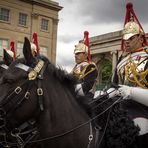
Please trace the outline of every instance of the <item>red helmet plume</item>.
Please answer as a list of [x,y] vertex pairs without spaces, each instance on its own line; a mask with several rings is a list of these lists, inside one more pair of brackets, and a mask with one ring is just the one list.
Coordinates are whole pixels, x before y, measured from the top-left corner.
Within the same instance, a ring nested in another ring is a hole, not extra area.
[[10,48],[13,53],[13,59],[16,59],[16,52],[14,44],[15,44],[14,41],[11,41],[10,44]]
[[38,38],[37,33],[34,32],[33,35],[32,39],[34,44],[36,45],[36,53],[37,51],[36,55],[39,55],[40,53],[40,51],[38,43]]
[[88,31],[84,31],[84,37],[83,41],[84,43],[88,48],[88,60],[89,64],[91,61],[90,48],[89,42],[89,38],[88,35],[89,37],[89,32]]

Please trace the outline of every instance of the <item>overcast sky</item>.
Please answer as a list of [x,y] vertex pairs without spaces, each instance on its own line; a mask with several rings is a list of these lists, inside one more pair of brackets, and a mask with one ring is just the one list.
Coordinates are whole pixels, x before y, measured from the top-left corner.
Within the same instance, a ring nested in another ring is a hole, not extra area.
[[57,54],[56,61],[57,65],[70,72],[75,63],[74,60],[74,55],[73,53],[74,47],[78,42],[79,40],[83,39],[84,35],[84,31],[88,30],[89,34],[89,37],[97,36],[103,34],[120,30],[123,28],[124,21],[126,9],[126,2],[132,2],[133,4],[135,13],[143,27],[146,33],[147,32],[148,32],[148,0],[52,0],[58,2],[60,6],[64,7],[63,8],[59,13],[58,35],[57,48]]

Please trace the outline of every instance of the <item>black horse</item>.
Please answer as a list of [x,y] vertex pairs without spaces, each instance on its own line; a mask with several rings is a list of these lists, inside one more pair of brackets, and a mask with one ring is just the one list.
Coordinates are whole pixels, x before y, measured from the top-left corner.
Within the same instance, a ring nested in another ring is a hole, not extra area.
[[[135,139],[138,134],[138,129],[129,118],[119,102],[120,98],[108,99],[107,95],[102,96],[93,101],[89,98],[79,96],[75,93],[74,88],[76,81],[72,76],[57,68],[49,62],[47,58],[39,56],[40,57],[33,57],[29,41],[26,37],[25,39],[23,51],[25,58],[16,60],[9,66],[8,70],[4,72],[1,78],[0,85],[0,133],[1,131],[0,138],[1,144],[5,146],[18,147],[22,148],[27,147],[35,148],[39,147],[64,148],[94,148],[96,140],[100,141],[95,145],[99,148],[128,148],[132,147]],[[94,126],[99,129],[100,136],[94,136]]]
[[75,98],[74,85],[75,81],[72,76],[71,76],[60,69],[58,69],[52,64],[44,57],[33,57],[31,51],[29,39],[25,38],[24,46],[23,50],[25,59],[19,59],[13,62],[9,67],[7,71],[3,73],[0,83],[0,130],[1,134],[0,137],[1,145],[13,147],[40,147],[49,148],[47,147],[56,148],[75,148],[73,147],[81,148],[94,147],[93,129],[90,123],[90,117],[86,113],[83,108],[79,105]]

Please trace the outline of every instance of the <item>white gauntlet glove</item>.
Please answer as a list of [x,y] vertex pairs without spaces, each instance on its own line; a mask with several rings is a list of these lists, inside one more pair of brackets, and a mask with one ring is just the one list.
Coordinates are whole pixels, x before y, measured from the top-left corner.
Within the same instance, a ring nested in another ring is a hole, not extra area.
[[118,90],[120,94],[120,96],[124,97],[122,98],[125,99],[129,99],[131,95],[131,93],[132,87],[131,87],[124,85],[119,85],[120,87],[119,86]]
[[116,97],[114,96],[119,96],[120,94],[118,90],[114,88],[109,88],[106,92],[100,91],[96,91],[94,97],[95,98],[96,98],[102,95],[107,94],[108,94],[109,98]]
[[121,95],[122,97],[123,95],[123,99],[131,99],[142,104],[146,106],[148,106],[148,89],[144,89],[139,87],[131,87],[123,85],[120,85],[120,88],[118,89]]
[[82,85],[81,84],[77,84],[75,88],[75,91],[78,95],[83,96],[84,96],[84,91],[83,93]]
[[114,96],[119,96],[119,94],[120,94],[118,90],[114,88],[110,88],[107,90],[107,94],[109,95],[109,98],[116,97]]

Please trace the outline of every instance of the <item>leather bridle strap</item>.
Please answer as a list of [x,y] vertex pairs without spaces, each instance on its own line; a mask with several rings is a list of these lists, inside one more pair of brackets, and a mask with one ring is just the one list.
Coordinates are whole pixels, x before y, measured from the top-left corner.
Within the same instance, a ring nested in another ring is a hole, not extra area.
[[[21,92],[24,86],[28,84],[29,81],[27,79],[26,81],[21,84],[21,85],[16,87],[13,91],[10,91],[10,92],[5,99],[4,98],[1,104],[1,105],[3,108],[6,104],[6,109],[9,110],[9,107],[7,105],[10,103],[7,103],[11,101],[11,106],[12,104],[15,105],[18,103],[19,100],[20,102],[21,98],[19,98],[16,100],[10,99],[13,98],[18,95],[22,93]],[[13,107],[14,109],[14,106]]]
[[49,63],[47,62],[46,62],[40,72],[38,76],[37,75],[38,81],[38,87],[37,91],[39,106],[40,106],[40,110],[43,111],[44,110],[43,101],[43,94],[42,83],[44,71],[45,71]]
[[90,123],[90,133],[88,138],[89,140],[87,147],[88,148],[90,148],[91,143],[93,139],[93,134],[92,127],[92,123],[90,121],[89,125]]
[[25,65],[20,63],[15,66],[23,70],[27,71],[31,70],[30,71],[28,75],[28,79],[30,80],[34,80],[37,79],[38,81],[38,86],[37,91],[39,106],[41,111],[45,110],[44,109],[43,104],[43,93],[42,84],[43,76],[44,72],[47,67],[49,63],[49,62],[44,63],[44,60],[43,62],[40,58],[37,64],[34,68],[31,69],[31,68]]
[[37,64],[34,68],[31,68],[21,63],[20,63],[15,66],[25,71],[29,71],[28,78],[30,81],[37,79],[38,81],[38,86],[37,90],[38,100],[41,112],[42,111],[44,110],[43,103],[43,90],[41,86],[41,81],[43,78],[43,74],[48,64],[48,62],[44,63],[44,61],[40,59],[39,60]]

